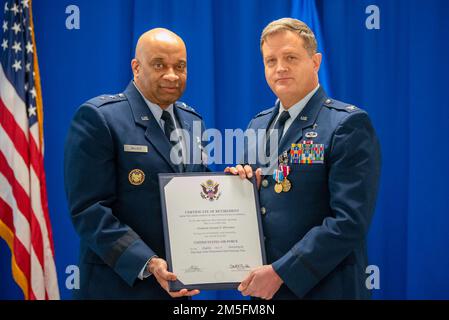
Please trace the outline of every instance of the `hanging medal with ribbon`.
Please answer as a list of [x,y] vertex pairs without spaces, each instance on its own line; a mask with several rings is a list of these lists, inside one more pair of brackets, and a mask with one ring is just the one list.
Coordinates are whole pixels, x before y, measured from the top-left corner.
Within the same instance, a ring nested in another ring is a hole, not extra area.
[[290,191],[291,187],[291,182],[287,178],[290,172],[290,166],[283,164],[278,168],[283,172],[284,179],[282,182],[282,191],[285,192],[286,192]]
[[276,193],[281,193],[283,189],[282,183],[284,179],[284,175],[282,171],[283,170],[276,169],[273,174],[273,178],[276,182],[274,189]]
[[279,168],[283,173],[284,179],[282,182],[282,191],[285,192],[289,192],[291,188],[291,182],[287,178],[290,173],[291,168],[288,164],[289,159],[287,151],[285,151],[279,158]]

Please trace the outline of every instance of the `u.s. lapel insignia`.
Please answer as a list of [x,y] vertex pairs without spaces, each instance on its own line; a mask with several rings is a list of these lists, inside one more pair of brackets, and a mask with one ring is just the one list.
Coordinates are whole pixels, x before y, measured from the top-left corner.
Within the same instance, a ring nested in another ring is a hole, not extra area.
[[145,175],[143,171],[139,169],[135,169],[131,170],[128,176],[129,180],[129,182],[133,185],[140,185],[144,182],[145,178]]
[[308,119],[308,117],[306,116],[301,116],[300,119],[302,121],[307,121]]

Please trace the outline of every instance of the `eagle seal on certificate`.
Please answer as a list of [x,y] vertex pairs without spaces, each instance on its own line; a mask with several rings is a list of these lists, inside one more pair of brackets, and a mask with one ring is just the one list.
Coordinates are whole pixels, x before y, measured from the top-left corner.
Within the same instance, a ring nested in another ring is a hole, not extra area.
[[217,200],[221,195],[221,192],[219,192],[219,184],[210,179],[201,184],[202,189],[201,196],[204,199],[211,201]]

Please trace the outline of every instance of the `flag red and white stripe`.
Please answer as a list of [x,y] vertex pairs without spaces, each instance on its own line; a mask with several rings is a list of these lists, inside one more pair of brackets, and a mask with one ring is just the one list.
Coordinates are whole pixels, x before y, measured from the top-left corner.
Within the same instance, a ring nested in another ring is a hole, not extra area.
[[43,148],[43,119],[41,90],[32,16],[31,1],[8,0],[5,4],[4,11],[3,34],[0,38],[1,47],[0,84],[0,235],[7,243],[11,250],[11,262],[13,278],[23,291],[25,299],[60,299],[54,257],[54,247],[48,209],[45,179]]

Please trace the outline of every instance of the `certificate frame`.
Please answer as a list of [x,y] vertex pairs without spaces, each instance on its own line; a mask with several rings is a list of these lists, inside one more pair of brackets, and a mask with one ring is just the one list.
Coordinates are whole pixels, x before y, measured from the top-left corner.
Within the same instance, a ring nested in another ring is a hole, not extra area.
[[[173,273],[173,259],[171,247],[171,242],[169,230],[168,214],[167,209],[167,201],[171,200],[166,198],[165,188],[167,184],[171,182],[174,177],[194,177],[215,178],[221,176],[235,176],[231,174],[219,172],[190,172],[186,173],[158,173],[163,228],[165,249],[166,259],[169,271]],[[185,284],[178,279],[175,281],[169,281],[169,291],[171,292],[183,289],[194,290],[192,289],[205,290],[225,290],[236,289],[241,282],[213,282]],[[260,210],[258,189],[254,175],[251,179],[247,179],[252,183],[255,204],[258,234],[261,253],[262,265],[266,265],[266,255],[262,222]],[[241,179],[237,174],[234,178]]]

